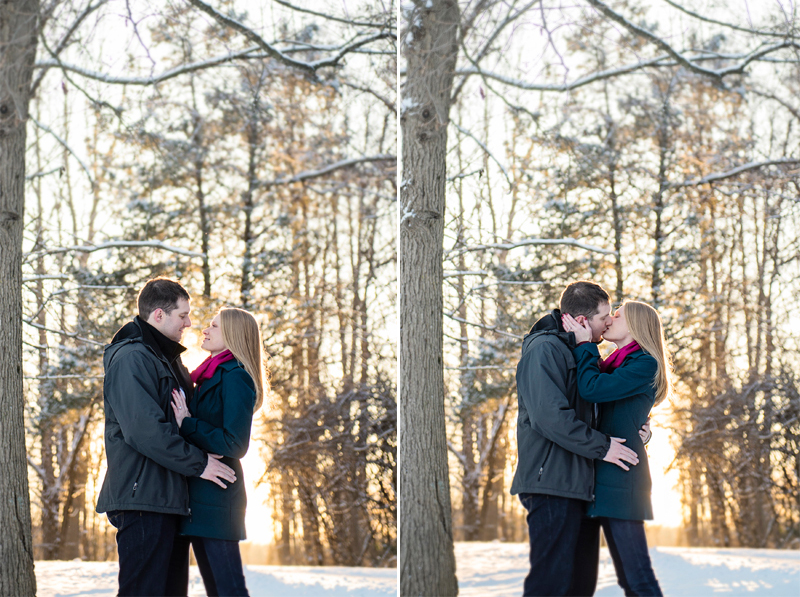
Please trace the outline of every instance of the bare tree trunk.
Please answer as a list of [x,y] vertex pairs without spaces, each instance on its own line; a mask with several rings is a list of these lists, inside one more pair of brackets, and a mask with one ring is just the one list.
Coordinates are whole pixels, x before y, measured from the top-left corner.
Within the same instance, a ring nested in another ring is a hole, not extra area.
[[400,277],[400,380],[399,460],[401,464],[398,496],[400,512],[400,595],[457,595],[444,410],[442,261],[445,200],[447,130],[456,57],[459,8],[456,0],[432,0],[424,7],[417,3],[413,8],[403,49],[408,63],[408,75],[404,91],[404,106],[409,107],[402,113],[403,163],[400,204],[401,216],[399,247]]
[[4,357],[0,362],[0,492],[0,527],[3,531],[0,541],[0,595],[31,596],[36,592],[33,557],[27,463],[26,459],[22,365],[22,334],[20,322],[22,318],[21,277],[22,239],[24,212],[26,132],[32,75],[37,41],[37,28],[40,8],[38,0],[22,0],[0,4],[0,119],[0,281],[0,344],[4,351]]

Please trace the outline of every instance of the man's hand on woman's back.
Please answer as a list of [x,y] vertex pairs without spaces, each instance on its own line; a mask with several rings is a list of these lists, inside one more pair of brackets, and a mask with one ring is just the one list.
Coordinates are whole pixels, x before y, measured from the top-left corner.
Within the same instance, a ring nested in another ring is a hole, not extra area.
[[626,440],[623,438],[612,437],[609,449],[603,460],[607,462],[615,464],[626,471],[630,468],[625,464],[626,462],[632,465],[636,465],[639,461],[638,456],[635,451],[622,445]]

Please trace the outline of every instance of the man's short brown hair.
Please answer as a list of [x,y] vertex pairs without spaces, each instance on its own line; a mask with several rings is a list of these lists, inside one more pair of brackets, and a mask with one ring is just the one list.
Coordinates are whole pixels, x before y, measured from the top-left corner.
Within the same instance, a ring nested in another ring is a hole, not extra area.
[[146,321],[152,312],[159,308],[162,309],[168,316],[177,306],[178,300],[182,298],[188,300],[190,299],[190,295],[179,282],[163,277],[159,277],[147,281],[145,285],[140,292],[138,298],[138,310],[140,319]]
[[570,284],[565,288],[560,298],[560,310],[562,314],[569,314],[575,317],[582,315],[590,319],[599,312],[599,306],[602,304],[610,303],[610,298],[607,292],[599,285],[589,281],[581,280]]

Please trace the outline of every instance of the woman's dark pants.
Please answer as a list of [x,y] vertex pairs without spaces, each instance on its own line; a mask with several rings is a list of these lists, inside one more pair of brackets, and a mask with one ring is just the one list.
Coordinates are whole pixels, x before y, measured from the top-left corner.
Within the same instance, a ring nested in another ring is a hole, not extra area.
[[201,574],[208,597],[225,596],[249,596],[248,591],[246,587],[238,541],[232,541],[191,536],[180,539],[190,542]]
[[654,572],[649,555],[643,521],[626,520],[611,518],[600,518],[600,520],[616,572],[619,584],[623,589],[626,596],[662,597],[662,593]]

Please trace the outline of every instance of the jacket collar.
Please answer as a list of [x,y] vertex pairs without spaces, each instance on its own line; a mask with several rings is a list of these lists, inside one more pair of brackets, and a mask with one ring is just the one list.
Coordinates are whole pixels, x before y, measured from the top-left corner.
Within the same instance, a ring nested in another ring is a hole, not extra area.
[[570,349],[574,348],[576,344],[574,333],[565,331],[561,322],[561,313],[559,309],[554,309],[535,323],[523,339],[523,353],[526,351],[533,339],[542,335],[553,335],[565,344]]
[[205,392],[212,387],[220,383],[222,379],[222,371],[226,372],[242,366],[235,358],[224,362],[218,365],[212,377],[202,382],[202,384],[195,389],[195,393],[200,391]]

